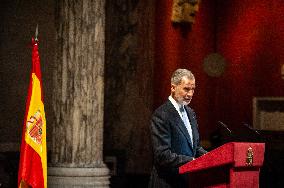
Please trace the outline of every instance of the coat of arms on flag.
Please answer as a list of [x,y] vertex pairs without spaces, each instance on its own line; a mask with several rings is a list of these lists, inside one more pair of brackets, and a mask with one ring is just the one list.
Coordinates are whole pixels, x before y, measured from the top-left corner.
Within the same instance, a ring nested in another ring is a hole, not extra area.
[[26,132],[28,135],[36,144],[41,145],[42,141],[42,128],[43,124],[42,117],[40,110],[38,110],[34,115],[30,117],[26,124]]

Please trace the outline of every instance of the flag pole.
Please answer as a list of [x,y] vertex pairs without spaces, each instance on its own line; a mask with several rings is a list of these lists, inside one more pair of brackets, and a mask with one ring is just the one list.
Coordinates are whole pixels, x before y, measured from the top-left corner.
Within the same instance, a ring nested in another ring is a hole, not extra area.
[[38,25],[37,23],[35,34],[35,41],[38,42]]

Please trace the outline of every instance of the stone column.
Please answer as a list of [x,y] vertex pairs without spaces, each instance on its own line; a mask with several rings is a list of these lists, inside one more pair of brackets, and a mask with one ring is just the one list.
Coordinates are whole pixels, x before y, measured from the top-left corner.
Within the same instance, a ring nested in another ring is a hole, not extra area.
[[54,122],[48,122],[53,124],[51,154],[51,161],[48,168],[48,186],[61,188],[78,187],[109,187],[109,171],[103,162],[103,131],[104,87],[105,39],[105,0],[99,0],[95,1],[89,0],[80,1],[70,0],[60,0],[56,2],[56,11],[57,45],[54,75],[53,104],[55,116]]

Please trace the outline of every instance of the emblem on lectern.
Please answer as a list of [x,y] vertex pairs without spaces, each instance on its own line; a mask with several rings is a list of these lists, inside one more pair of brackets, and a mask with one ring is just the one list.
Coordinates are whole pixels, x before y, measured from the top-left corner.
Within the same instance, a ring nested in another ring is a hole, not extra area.
[[249,147],[247,151],[246,164],[248,166],[252,166],[253,164],[253,151],[252,147]]

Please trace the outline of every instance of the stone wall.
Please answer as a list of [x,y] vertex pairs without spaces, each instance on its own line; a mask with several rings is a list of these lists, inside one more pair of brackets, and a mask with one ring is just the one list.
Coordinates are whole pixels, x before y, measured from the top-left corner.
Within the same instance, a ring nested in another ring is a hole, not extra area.
[[31,38],[34,37],[37,24],[38,24],[39,34],[39,49],[41,64],[44,98],[47,123],[47,136],[49,142],[51,128],[50,123],[53,119],[51,101],[51,95],[50,88],[52,88],[52,75],[54,64],[55,37],[54,16],[54,2],[49,0],[37,1],[28,0],[26,1],[10,0],[12,1],[1,1],[0,6],[0,16],[1,20],[0,27],[0,102],[0,143],[8,146],[6,150],[18,150],[21,136],[25,112],[25,108],[31,69]]

